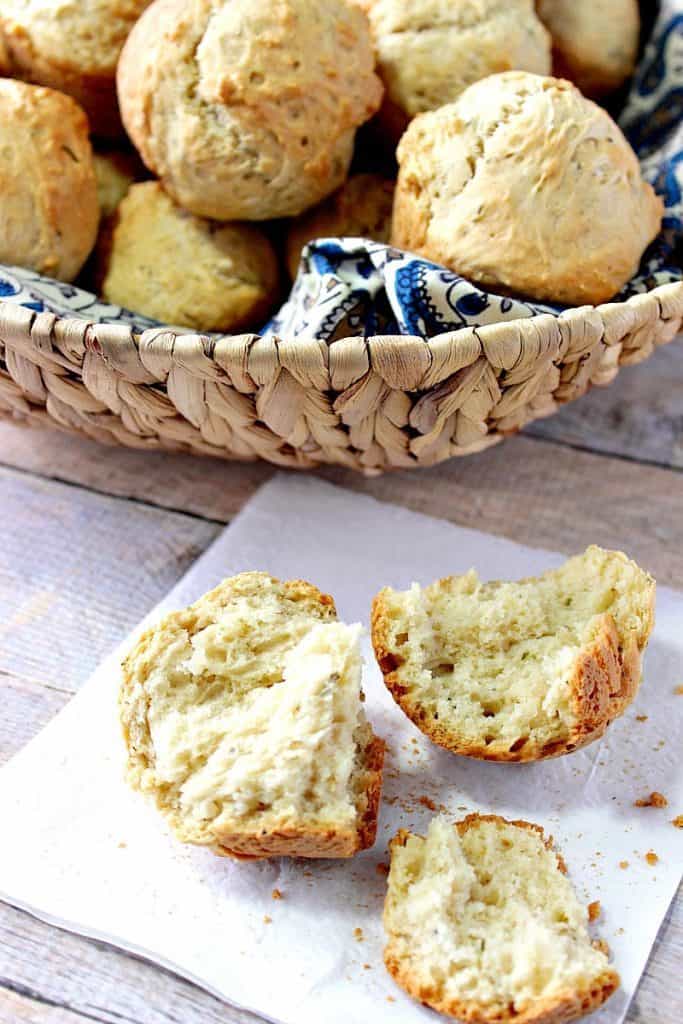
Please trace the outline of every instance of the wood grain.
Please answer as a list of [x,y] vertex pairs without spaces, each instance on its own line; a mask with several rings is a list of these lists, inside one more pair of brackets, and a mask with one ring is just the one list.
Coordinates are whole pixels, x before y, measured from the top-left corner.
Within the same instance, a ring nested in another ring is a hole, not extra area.
[[61,1007],[57,1007],[17,993],[11,990],[5,989],[0,1000],[0,1024],[83,1024],[90,1019]]
[[0,670],[30,679],[46,680],[50,685],[66,691],[76,690],[105,656],[160,599],[217,534],[219,528],[213,523],[95,494],[9,470],[0,470],[3,530],[2,567],[0,574]]
[[530,425],[526,430],[529,435],[544,437],[585,449],[610,453],[636,460],[645,460],[665,466],[683,469],[683,340],[658,349],[646,363],[623,368],[614,382],[607,388],[594,389],[580,399],[562,407],[556,415]]
[[[465,525],[487,530],[532,545],[574,553],[592,542],[622,548],[655,573],[661,582],[683,587],[683,549],[680,511],[683,506],[683,474],[622,459],[575,451],[548,441],[520,436],[484,453],[418,472],[401,471],[370,479],[342,469],[321,470],[319,475],[344,487]],[[27,436],[34,439],[35,452],[28,467],[38,473],[57,466],[60,476],[82,486],[226,523],[274,470],[262,464],[241,465],[194,457],[109,449],[104,463],[101,447],[90,441],[0,424],[0,449],[3,459],[21,461]]]

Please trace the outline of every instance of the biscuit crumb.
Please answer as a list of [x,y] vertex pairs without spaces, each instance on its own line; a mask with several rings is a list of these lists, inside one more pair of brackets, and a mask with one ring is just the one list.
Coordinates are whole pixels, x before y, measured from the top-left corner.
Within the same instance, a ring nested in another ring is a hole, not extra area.
[[363,969],[365,970],[369,970],[372,969],[372,965],[368,963],[364,963],[363,965]]
[[272,919],[269,915],[264,915],[263,919],[263,923],[267,925],[268,924],[272,923]]
[[601,911],[601,905],[600,901],[592,901],[588,906],[588,913],[589,921],[592,922],[596,920],[600,917]]
[[611,955],[610,954],[610,949],[608,943],[603,939],[597,939],[592,941],[593,948],[602,952],[607,956]]
[[648,716],[646,715],[640,715],[636,716],[636,721],[640,722],[644,722],[648,720]]
[[668,801],[664,795],[654,790],[648,797],[636,800],[634,806],[641,808],[646,807],[653,807],[662,808],[668,806]]
[[121,841],[117,844],[117,848],[122,849],[123,849],[127,848],[127,844],[125,841]]
[[659,857],[654,851],[650,851],[645,855],[645,859],[649,865],[654,866],[659,862]]
[[428,797],[424,795],[418,798],[418,803],[425,807],[434,813],[437,809],[437,806],[435,802]]
[[273,890],[271,895],[273,900],[281,900],[283,899],[283,895],[281,891],[279,889],[275,888]]
[[683,695],[683,684],[677,686],[674,691],[674,694],[679,695]]
[[388,864],[381,862],[376,865],[376,871],[379,875],[384,877],[388,876],[390,869]]
[[390,995],[386,997],[387,1002],[392,1003],[394,1003],[396,998]]
[[623,861],[620,861],[618,866],[623,870],[627,869],[629,866],[629,861],[625,860],[621,860]]
[[363,929],[359,927],[356,927],[353,934],[356,941],[360,942],[364,941],[364,936]]
[[678,815],[671,822],[675,827],[679,829],[683,829],[683,815]]

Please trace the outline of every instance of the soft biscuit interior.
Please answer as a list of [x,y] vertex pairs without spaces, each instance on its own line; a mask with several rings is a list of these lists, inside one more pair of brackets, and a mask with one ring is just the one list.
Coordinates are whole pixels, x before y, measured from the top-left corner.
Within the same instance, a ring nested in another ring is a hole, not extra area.
[[384,921],[389,938],[387,962],[400,965],[403,977],[410,977],[412,986],[433,994],[429,1001],[464,1002],[520,1014],[535,1000],[555,998],[565,992],[589,991],[609,967],[605,953],[593,947],[587,930],[588,915],[559,866],[557,855],[545,845],[539,830],[495,819],[478,818],[455,829],[442,815],[432,819],[426,839],[415,835],[401,836],[393,843]]
[[197,842],[212,842],[221,831],[297,827],[353,827],[362,808],[363,754],[373,735],[362,711],[360,627],[325,620],[326,610],[283,600],[278,593],[257,595],[239,594],[213,613],[151,636],[144,658],[137,658],[126,703],[145,707],[144,719],[128,714],[134,770],[142,764],[140,787],[152,792],[184,838]]
[[624,556],[594,548],[536,579],[514,582],[482,583],[474,571],[437,582],[423,589],[416,584],[407,592],[386,591],[382,594],[389,630],[389,648],[400,664],[396,674],[411,703],[418,703],[423,714],[457,736],[460,741],[514,752],[528,743],[541,746],[567,738],[575,722],[571,682],[580,654],[597,634],[606,614],[612,617],[621,643],[636,638],[641,648],[649,631],[651,593],[648,576]]

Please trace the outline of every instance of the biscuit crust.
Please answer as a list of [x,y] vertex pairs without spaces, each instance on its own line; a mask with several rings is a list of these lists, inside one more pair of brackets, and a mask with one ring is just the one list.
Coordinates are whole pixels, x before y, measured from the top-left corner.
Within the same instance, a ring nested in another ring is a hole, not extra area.
[[[594,1011],[604,1004],[620,985],[619,974],[610,967],[593,979],[585,990],[562,992],[551,998],[534,1000],[532,1005],[520,1012],[511,1006],[483,1006],[476,1002],[445,998],[437,985],[424,982],[402,955],[390,936],[384,952],[384,961],[387,969],[399,986],[411,996],[444,1015],[469,1024],[564,1024],[568,1024]],[[545,846],[556,857],[558,870],[565,874],[567,870],[564,860],[555,848],[552,837],[548,837],[540,826],[523,820],[509,820],[497,815],[482,815],[474,813],[453,825],[461,836],[471,829],[476,829],[482,822],[491,822],[503,827],[512,825],[538,834]],[[401,830],[390,844],[390,849],[405,845],[412,834],[406,830]]]
[[99,218],[96,177],[85,114],[71,97],[47,88],[30,85],[16,80],[2,79],[0,85],[0,173],[2,180],[2,242],[0,246],[0,262],[24,266],[64,281],[74,280],[95,243]]
[[643,178],[636,155],[608,113],[586,98],[567,81],[520,72],[490,76],[467,89],[457,102],[414,118],[398,147],[399,172],[393,213],[392,244],[441,263],[472,281],[508,294],[569,305],[596,304],[610,300],[636,272],[645,249],[661,229],[663,201]]
[[178,204],[197,215],[219,220],[261,220],[297,215],[341,186],[348,172],[356,129],[377,110],[383,89],[376,75],[369,29],[364,12],[339,0],[194,0],[156,0],[137,23],[124,48],[118,68],[118,91],[124,124],[147,166],[160,177],[164,186]]

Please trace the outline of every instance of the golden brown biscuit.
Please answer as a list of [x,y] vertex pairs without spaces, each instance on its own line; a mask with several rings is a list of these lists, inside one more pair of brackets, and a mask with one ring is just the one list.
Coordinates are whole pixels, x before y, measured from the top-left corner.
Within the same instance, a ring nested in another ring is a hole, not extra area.
[[95,243],[99,218],[96,182],[86,116],[71,98],[52,90],[8,79],[0,80],[0,263],[24,266],[65,281],[71,281],[78,273]]
[[145,182],[131,186],[113,218],[104,227],[97,250],[96,273],[104,297],[109,301],[170,324],[194,328],[199,331],[232,331],[248,325],[258,328],[277,298],[278,268],[273,246],[256,226],[237,223],[217,223],[193,216],[174,204],[158,182]]
[[356,129],[379,107],[382,89],[376,74],[368,25],[363,13],[339,0],[194,0],[155,0],[132,32],[122,54],[118,74],[119,96],[125,127],[145,161],[178,203],[195,214],[221,220],[257,220],[296,215],[324,198],[344,181],[349,167]]
[[275,856],[348,857],[374,844],[382,779],[384,744],[374,733],[364,713],[361,679],[360,627],[337,623],[333,599],[303,580],[281,582],[261,572],[246,572],[225,581],[190,607],[170,614],[145,632],[124,661],[119,710],[128,754],[128,782],[151,796],[181,841],[207,846],[218,855],[252,859]]
[[380,117],[392,136],[398,138],[411,118],[420,113],[454,101],[471,84],[493,73],[518,69],[547,74],[551,71],[550,37],[536,15],[533,0],[460,0],[446,4],[441,0],[354,0],[368,12],[378,57],[378,69],[387,90]]
[[390,844],[391,864],[383,920],[388,940],[384,955],[387,970],[408,994],[435,1010],[468,1024],[569,1024],[601,1006],[619,986],[620,980],[603,949],[589,937],[589,911],[579,900],[567,876],[564,861],[539,826],[525,821],[510,821],[495,815],[473,814],[452,826],[443,815],[432,818],[426,838],[402,829]]
[[617,89],[634,71],[638,49],[640,29],[640,14],[637,0],[537,0],[538,15],[551,33],[553,44],[554,72],[573,81],[585,95],[599,96]]
[[390,238],[394,183],[376,174],[359,174],[350,177],[344,185],[326,200],[291,223],[286,240],[286,262],[291,277],[296,278],[303,247],[312,239],[326,237],[361,237],[380,242],[388,242]]
[[655,581],[622,553],[594,547],[541,576],[512,583],[504,581],[481,583],[473,570],[462,576],[442,579],[423,589],[416,584],[406,593],[384,588],[372,603],[372,638],[376,657],[390,693],[412,722],[436,743],[457,754],[493,761],[525,762],[566,754],[598,739],[633,700],[640,684],[643,653],[654,625]]
[[65,0],[47,3],[43,0],[3,0],[0,10],[0,33],[4,36],[9,65],[14,75],[26,80],[51,87],[71,95],[82,105],[88,115],[92,133],[108,137],[120,135],[122,130],[117,106],[115,86],[115,71],[121,48],[132,27],[150,0]]
[[574,305],[610,300],[637,270],[644,249],[660,230],[663,202],[642,178],[637,158],[616,124],[605,111],[587,99],[569,82],[520,72],[492,76],[472,86],[455,103],[414,119],[397,149],[400,168],[394,206],[392,241],[396,246],[424,255],[483,285],[535,299]]
[[102,150],[94,152],[94,164],[97,181],[98,198],[102,217],[108,217],[112,215],[132,184],[144,176],[144,169],[134,153],[120,150]]

